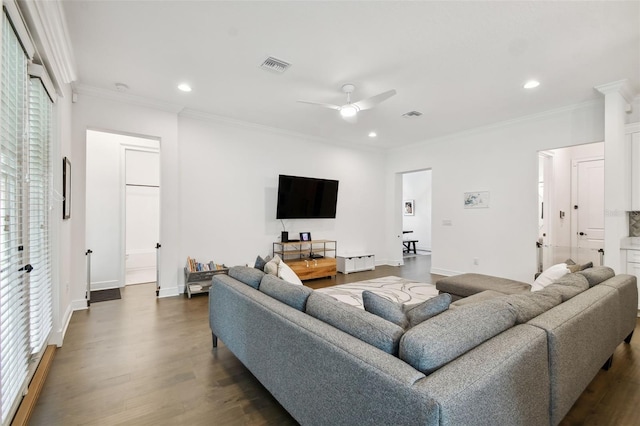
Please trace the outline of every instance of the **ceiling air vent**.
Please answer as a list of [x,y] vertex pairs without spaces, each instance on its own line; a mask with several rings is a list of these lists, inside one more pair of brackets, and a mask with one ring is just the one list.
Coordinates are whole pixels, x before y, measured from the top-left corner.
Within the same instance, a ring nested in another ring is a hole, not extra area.
[[413,110],[415,111],[410,111],[403,114],[402,113],[402,117],[409,118],[419,117],[419,116],[423,115],[421,112],[417,111]]
[[269,70],[275,72],[279,73],[283,73],[292,65],[275,57],[269,57],[262,63],[261,68]]

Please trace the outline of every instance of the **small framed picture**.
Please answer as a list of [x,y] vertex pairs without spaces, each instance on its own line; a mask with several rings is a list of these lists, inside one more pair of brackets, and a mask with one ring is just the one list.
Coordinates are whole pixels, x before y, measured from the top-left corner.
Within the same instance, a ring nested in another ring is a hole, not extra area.
[[71,166],[70,161],[66,156],[63,159],[63,219],[70,219],[71,213]]
[[467,209],[485,208],[489,208],[490,195],[489,191],[480,191],[478,192],[470,192],[464,193],[464,208]]
[[311,236],[310,232],[300,232],[300,241],[303,242],[307,242],[311,241]]
[[403,211],[405,216],[411,216],[415,215],[414,202],[414,200],[404,200],[403,203]]

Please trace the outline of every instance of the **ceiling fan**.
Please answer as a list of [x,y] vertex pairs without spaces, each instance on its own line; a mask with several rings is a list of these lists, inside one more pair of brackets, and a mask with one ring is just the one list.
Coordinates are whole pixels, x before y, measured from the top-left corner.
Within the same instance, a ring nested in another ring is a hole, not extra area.
[[355,89],[355,85],[351,84],[344,84],[341,90],[347,94],[347,103],[341,106],[337,105],[317,102],[300,100],[297,102],[320,106],[339,111],[341,116],[347,121],[354,122],[358,112],[362,110],[366,110],[372,108],[376,105],[395,95],[397,90],[393,89],[357,102],[351,102],[351,95]]

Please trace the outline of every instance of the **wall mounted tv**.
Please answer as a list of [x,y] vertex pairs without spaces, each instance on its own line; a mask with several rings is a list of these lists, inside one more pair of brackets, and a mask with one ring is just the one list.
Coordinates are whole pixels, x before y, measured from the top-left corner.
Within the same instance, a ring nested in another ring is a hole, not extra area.
[[279,175],[277,207],[276,218],[283,219],[336,218],[336,213],[338,186],[338,180],[321,179],[283,175]]

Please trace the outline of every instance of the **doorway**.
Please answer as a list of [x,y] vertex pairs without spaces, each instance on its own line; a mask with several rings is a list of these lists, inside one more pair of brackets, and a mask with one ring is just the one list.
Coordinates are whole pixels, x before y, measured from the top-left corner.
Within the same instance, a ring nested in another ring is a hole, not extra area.
[[91,252],[91,267],[89,275],[89,291],[120,288],[132,284],[157,281],[156,246],[159,240],[160,206],[159,200],[160,188],[160,143],[157,139],[91,130],[87,130],[86,161],[86,246]]
[[543,151],[538,153],[539,169],[538,196],[538,271],[544,270],[555,264],[571,260],[579,264],[591,262],[595,265],[601,264],[602,260],[600,251],[604,246],[604,142],[595,143]]
[[432,170],[422,170],[402,174],[402,194],[403,200],[402,204],[403,260],[418,255],[430,255],[432,248]]

